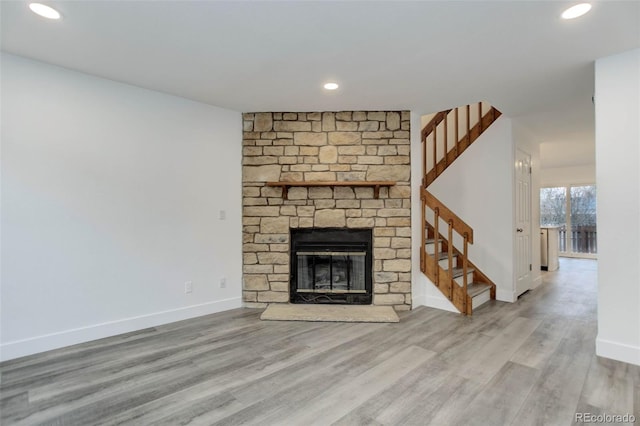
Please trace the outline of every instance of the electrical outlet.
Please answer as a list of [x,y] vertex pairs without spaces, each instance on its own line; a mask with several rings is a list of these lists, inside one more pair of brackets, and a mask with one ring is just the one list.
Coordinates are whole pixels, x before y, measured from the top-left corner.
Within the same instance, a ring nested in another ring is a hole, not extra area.
[[184,290],[185,294],[189,294],[192,293],[193,289],[193,285],[192,281],[188,281],[184,283]]
[[220,284],[219,282],[220,288],[226,288],[226,278],[224,277],[220,279]]
[[219,219],[222,220],[226,220],[226,211],[224,210],[219,210]]

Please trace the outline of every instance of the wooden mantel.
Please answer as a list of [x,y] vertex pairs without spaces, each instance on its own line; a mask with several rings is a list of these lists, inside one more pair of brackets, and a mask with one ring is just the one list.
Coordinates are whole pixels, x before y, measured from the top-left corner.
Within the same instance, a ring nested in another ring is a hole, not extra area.
[[275,187],[282,187],[282,196],[286,201],[288,193],[288,189],[292,187],[336,187],[340,186],[357,187],[372,187],[374,190],[374,198],[379,198],[379,193],[380,187],[388,187],[396,185],[396,181],[307,181],[303,182],[281,181],[272,181],[266,183],[266,186]]

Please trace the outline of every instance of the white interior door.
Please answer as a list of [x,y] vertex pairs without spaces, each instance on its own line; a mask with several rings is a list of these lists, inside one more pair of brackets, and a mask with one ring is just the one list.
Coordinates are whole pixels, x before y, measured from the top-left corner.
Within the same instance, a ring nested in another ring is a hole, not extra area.
[[515,296],[518,296],[527,290],[531,288],[532,280],[531,220],[531,159],[530,155],[520,150],[516,150],[515,173],[516,196],[515,217],[516,215],[515,228],[516,280]]

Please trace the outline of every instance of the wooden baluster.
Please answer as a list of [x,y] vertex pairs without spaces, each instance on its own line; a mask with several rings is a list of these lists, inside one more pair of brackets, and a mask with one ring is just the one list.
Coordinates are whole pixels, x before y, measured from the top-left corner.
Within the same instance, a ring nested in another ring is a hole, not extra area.
[[434,126],[433,137],[433,170],[434,174],[433,178],[435,179],[437,176],[437,125]]
[[420,267],[422,272],[425,273],[426,271],[426,239],[427,227],[425,211],[426,206],[426,202],[423,191],[421,188],[421,217],[422,235],[420,255]]
[[453,269],[453,220],[449,220],[448,225],[448,268],[449,276],[451,280],[450,285],[449,299],[452,300],[453,298],[453,277],[452,273]]
[[478,105],[479,124],[479,131],[481,134],[483,130],[482,117],[482,102],[479,102]]
[[447,167],[448,163],[447,159],[448,155],[448,113],[447,113],[444,118],[444,162],[445,168]]
[[422,170],[423,174],[422,181],[422,187],[426,187],[427,183],[426,179],[427,171],[427,143],[428,137],[426,134],[423,138],[422,143]]
[[455,150],[455,154],[454,158],[457,158],[458,152],[459,132],[459,109],[458,106],[455,110],[455,144],[454,142]]
[[434,239],[435,243],[434,248],[434,257],[435,263],[434,261],[435,266],[434,270],[435,278],[435,283],[439,288],[439,263],[438,265],[439,257],[439,243],[438,245],[439,239],[439,209],[437,206],[434,210]]
[[466,105],[466,133],[467,143],[464,145],[468,145],[470,141],[470,105]]
[[463,303],[465,313],[471,313],[471,307],[467,307],[467,299],[468,295],[467,291],[468,287],[468,276],[467,278],[468,272],[468,234],[465,232],[463,236],[463,291],[464,299]]

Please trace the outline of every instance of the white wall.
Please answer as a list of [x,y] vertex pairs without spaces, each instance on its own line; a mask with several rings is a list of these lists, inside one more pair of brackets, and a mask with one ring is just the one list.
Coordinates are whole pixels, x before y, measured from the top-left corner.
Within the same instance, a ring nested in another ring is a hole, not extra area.
[[[241,306],[241,114],[188,100],[130,86],[11,55],[2,54],[2,188],[1,359],[8,359],[80,342]],[[193,281],[193,292],[185,295],[184,282]],[[226,210],[226,221],[219,220],[219,210]],[[219,282],[224,276],[227,288],[221,289]]]
[[601,356],[640,365],[640,156],[640,48],[596,61],[595,97],[596,101],[596,164],[598,247],[598,335],[596,343],[596,353]]
[[541,187],[564,186],[579,184],[594,184],[596,177],[596,167],[594,163],[590,165],[585,165],[564,167],[544,168],[540,171],[541,183]]

